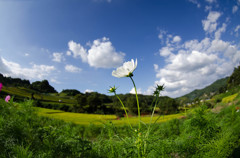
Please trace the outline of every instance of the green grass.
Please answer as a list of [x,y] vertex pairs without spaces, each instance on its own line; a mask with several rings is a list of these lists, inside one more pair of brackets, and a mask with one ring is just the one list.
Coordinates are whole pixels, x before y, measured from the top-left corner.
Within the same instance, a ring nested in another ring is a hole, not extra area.
[[[56,110],[33,107],[34,101],[14,102],[11,100],[8,104],[1,97],[0,102],[0,157],[57,157],[61,158],[66,157],[110,157],[165,157],[219,157],[223,158],[232,157],[240,157],[240,112],[236,112],[240,104],[240,94],[236,95],[237,91],[233,91],[217,96],[220,101],[215,104],[223,107],[217,112],[213,112],[204,103],[188,110],[187,115],[184,119],[176,119],[186,114],[182,113],[178,114],[161,116],[157,121],[159,123],[143,126],[150,122],[150,116],[142,116],[141,119],[143,125],[141,130],[137,131],[138,117],[129,117],[130,121],[133,126],[133,130],[128,126],[126,118],[117,119],[116,115],[101,115],[64,112],[60,110]],[[155,115],[153,122],[159,117]]]
[[[66,112],[59,110],[55,110],[43,108],[36,107],[37,110],[39,115],[47,117],[56,119],[63,120],[67,122],[70,122],[81,125],[90,125],[88,124],[102,125],[110,121],[114,124],[119,126],[128,124],[128,120],[125,118],[121,118],[119,119],[118,120],[116,115],[106,115],[92,114],[74,113],[70,112]],[[157,123],[165,122],[174,119],[179,118],[185,114],[181,113],[178,113],[180,114],[164,115],[160,116],[156,115],[153,117],[152,123],[156,122]],[[138,117],[136,116],[128,118],[130,122],[133,126],[137,125],[138,121]],[[142,116],[141,119],[142,123],[147,124],[150,122],[151,116]]]
[[[72,113],[56,110],[32,107],[33,102],[29,101],[18,103],[11,101],[7,103],[2,99],[0,99],[0,157],[41,157],[45,158],[54,157],[95,157],[138,157],[138,150],[140,150],[140,157],[222,157],[239,157],[240,141],[240,112],[236,112],[236,106],[239,106],[239,95],[233,100],[234,104],[227,106],[217,113],[213,113],[204,105],[190,109],[185,119],[173,119],[180,117],[182,114],[168,115],[160,118],[159,123],[152,125],[150,131],[147,126],[142,126],[141,131],[135,131],[137,125],[132,129],[127,125],[127,121],[124,117],[120,120],[113,120],[117,117],[113,115],[96,115]],[[144,116],[140,119],[145,123],[149,123],[150,116]],[[137,124],[138,119],[135,117],[130,117],[130,123]],[[73,123],[73,121],[78,121],[81,123]],[[154,121],[157,117],[158,116],[154,116]],[[82,126],[83,121],[86,125]],[[220,103],[223,105],[229,103]],[[110,124],[109,120],[113,121]]]

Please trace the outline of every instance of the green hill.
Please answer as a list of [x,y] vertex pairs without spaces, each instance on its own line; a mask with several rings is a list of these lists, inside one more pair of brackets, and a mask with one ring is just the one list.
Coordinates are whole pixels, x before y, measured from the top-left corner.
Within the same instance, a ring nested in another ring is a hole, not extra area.
[[224,92],[226,90],[229,77],[225,77],[227,78],[223,78],[216,81],[210,85],[202,89],[197,89],[181,97],[180,97],[176,99],[185,103],[187,102],[191,102],[195,100],[196,99],[200,99],[198,100],[205,99],[209,99],[214,95]]

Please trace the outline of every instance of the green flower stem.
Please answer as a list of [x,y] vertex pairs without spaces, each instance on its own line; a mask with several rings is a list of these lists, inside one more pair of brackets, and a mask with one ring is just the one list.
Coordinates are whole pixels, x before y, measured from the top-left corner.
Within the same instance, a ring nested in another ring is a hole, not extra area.
[[136,86],[134,81],[131,75],[130,77],[133,83],[135,89],[136,97],[137,105],[138,111],[139,125],[139,132],[141,128],[141,120],[140,109],[138,97],[137,92]]
[[[146,140],[148,138],[149,134],[152,121],[152,120],[156,107],[157,104],[159,99],[159,95],[156,95],[156,96],[151,105],[151,107],[153,103],[155,100],[155,103],[152,113],[150,121],[146,135]],[[145,141],[144,146],[144,155],[146,152],[147,145]]]
[[[139,123],[139,127],[138,131],[139,133],[140,132],[141,128],[141,120],[140,109],[138,97],[137,92],[136,86],[134,81],[132,77],[133,76],[129,76],[131,79],[133,83],[135,90],[137,104],[138,112]],[[138,152],[138,157],[140,158],[141,157],[140,152],[141,147],[139,146],[141,146],[140,142],[141,144],[140,140],[141,142],[141,137],[140,139],[139,134],[138,132],[138,146],[137,144]]]
[[154,115],[157,104],[158,104],[159,96],[156,96],[155,103],[151,116],[151,117],[148,129],[147,134],[149,134],[150,127],[152,123],[153,115]]
[[133,129],[130,123],[129,119],[128,114],[125,107],[123,103],[116,93],[115,91],[114,93],[116,97],[117,97],[121,104],[125,112],[129,125],[131,129]]
[[[151,125],[153,116],[154,115],[157,104],[158,104],[159,96],[156,96],[156,99],[154,100],[156,100],[152,113],[150,121],[150,125]],[[149,125],[149,127],[150,127],[150,126]]]
[[151,108],[155,100],[155,104],[152,112],[151,117],[149,124],[148,130],[146,136],[147,138],[149,133],[149,132],[152,121],[153,116],[156,108],[157,102],[158,104],[158,98],[160,97],[156,96],[154,100],[152,101]]

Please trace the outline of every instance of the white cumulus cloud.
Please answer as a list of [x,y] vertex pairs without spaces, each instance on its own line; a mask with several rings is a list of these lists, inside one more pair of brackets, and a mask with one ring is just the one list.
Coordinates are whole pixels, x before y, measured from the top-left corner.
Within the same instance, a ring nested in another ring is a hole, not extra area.
[[220,39],[222,32],[223,34],[226,30],[227,25],[224,23],[223,23],[221,28],[218,29],[215,33],[215,37],[216,39]]
[[206,38],[201,41],[193,40],[187,41],[179,48],[175,48],[173,52],[170,56],[164,56],[166,64],[163,68],[159,68],[155,66],[156,77],[160,79],[156,81],[155,84],[165,84],[166,88],[164,92],[165,95],[169,95],[175,97],[183,95],[197,88],[202,88],[220,78],[231,74],[233,67],[237,65],[240,60],[240,50],[237,46],[225,41],[218,39],[212,39]]
[[56,68],[54,66],[44,65],[40,65],[32,64],[32,67],[30,68],[25,68],[23,67],[19,64],[14,62],[8,61],[5,59],[1,57],[0,58],[0,64],[1,68],[0,69],[3,75],[8,76],[21,78],[28,79],[32,79],[36,80],[36,79],[40,80],[48,78]]
[[[74,58],[78,58],[79,57],[81,58],[83,62],[87,62],[87,51],[82,45],[77,43],[73,41],[69,41],[68,45],[69,49],[72,53]],[[67,55],[71,55],[71,54],[68,50]]]
[[234,14],[237,12],[238,8],[238,6],[236,4],[234,7],[233,5],[232,12]]
[[65,68],[66,71],[74,73],[77,73],[82,71],[82,69],[78,67],[71,65],[66,65]]
[[111,3],[113,1],[111,0],[92,0],[95,2],[106,2]]
[[170,47],[164,47],[159,50],[161,56],[166,57],[172,54],[172,52],[174,49]]
[[211,33],[215,31],[217,27],[218,24],[217,23],[218,18],[221,16],[221,13],[214,11],[210,11],[206,20],[202,20],[203,29],[208,33]]
[[199,7],[200,9],[201,5],[197,0],[187,0],[190,2],[197,5],[198,9]]
[[[125,54],[121,52],[117,52],[113,46],[111,42],[108,38],[104,37],[102,39],[98,39],[94,40],[92,44],[89,44],[90,48],[91,49],[86,50],[81,44],[78,44],[72,41],[69,42],[69,49],[73,54],[74,57],[81,57],[81,58],[83,62],[87,62],[91,67],[100,68],[114,68],[119,66],[123,63]],[[69,55],[71,54],[69,53],[68,53]]]
[[179,36],[175,36],[173,39],[174,44],[176,42],[180,42],[181,41],[181,37]]
[[238,37],[239,33],[238,32],[240,29],[240,25],[237,25],[234,31],[235,32],[237,37]]
[[94,92],[94,91],[90,89],[87,89],[83,92],[85,93],[89,93]]
[[118,53],[112,45],[112,43],[106,38],[101,38],[103,39],[98,39],[93,41],[93,43],[91,47],[88,51],[88,62],[90,66],[99,68],[109,68],[118,67],[123,62],[124,58],[124,54],[121,52]]
[[[136,94],[135,92],[135,88],[133,87],[129,93],[132,94]],[[137,94],[143,94],[142,93],[142,92],[141,88],[138,88],[137,90]]]
[[[152,94],[155,85],[158,84],[160,85],[165,84],[165,91],[163,91],[163,95],[167,95],[172,97],[176,97],[181,96],[194,90],[195,89],[203,88],[208,85],[220,78],[222,78],[232,73],[234,67],[238,65],[240,61],[240,50],[239,45],[235,44],[229,41],[225,41],[221,39],[221,35],[226,32],[227,24],[222,23],[221,27],[217,27],[217,21],[221,14],[219,12],[215,12],[211,11],[208,16],[207,19],[202,21],[204,27],[203,28],[207,33],[205,37],[201,40],[194,39],[183,42],[181,45],[173,42],[169,42],[170,38],[165,38],[164,45],[159,51],[161,57],[162,55],[165,59],[165,66],[161,67],[154,63],[154,69],[156,73],[156,77],[157,79],[153,85],[149,86],[148,90],[144,93],[148,94]],[[235,33],[240,29],[240,27],[236,26]],[[166,37],[170,35],[165,34]]]
[[206,2],[211,3],[213,3],[217,1],[215,0],[206,0]]
[[59,53],[55,52],[53,54],[53,59],[52,60],[56,62],[60,62],[59,63],[65,60],[64,55],[63,57],[63,53]]
[[160,67],[156,64],[154,64],[154,69],[156,72],[159,68]]

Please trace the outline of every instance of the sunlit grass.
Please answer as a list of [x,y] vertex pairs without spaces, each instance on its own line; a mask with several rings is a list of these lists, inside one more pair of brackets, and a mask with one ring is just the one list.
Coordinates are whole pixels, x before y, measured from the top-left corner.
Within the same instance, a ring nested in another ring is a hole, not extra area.
[[235,93],[235,94],[225,97],[222,99],[222,103],[227,103],[231,102],[237,97],[238,93]]
[[[155,115],[152,120],[152,123],[156,121],[156,123],[160,123],[164,122],[177,118],[179,118],[184,115],[184,113],[180,113],[178,114],[164,115],[158,116],[160,115]],[[117,125],[123,125],[128,123],[127,119],[126,118],[122,118],[119,120],[112,120],[113,123]],[[151,115],[147,116],[142,116],[141,118],[141,122],[145,124],[149,124],[150,123]],[[138,121],[138,117],[136,116],[134,117],[130,117],[129,120],[132,125],[137,125]]]
[[93,124],[99,125],[109,120],[117,119],[118,118],[114,115],[108,115],[90,114],[77,113],[65,112],[60,110],[56,110],[41,108],[37,107],[36,109],[38,110],[38,114],[41,116],[49,117],[50,118],[62,120],[67,122],[71,122],[77,124],[84,125],[88,125],[92,123]]
[[[110,121],[116,125],[126,125],[129,123],[128,122],[127,118],[123,118],[117,119],[117,116],[115,115],[109,115],[89,114],[77,113],[65,112],[60,110],[56,110],[43,108],[36,107],[37,111],[38,109],[38,114],[41,116],[47,117],[55,119],[59,119],[68,122],[70,122],[81,125],[90,125],[88,124],[102,125],[102,124],[107,122]],[[161,115],[159,118],[159,115],[155,115],[153,118],[152,122],[154,122],[159,123],[168,121],[172,119],[179,118],[185,114],[183,113],[178,113],[180,114],[165,115]],[[141,119],[142,123],[148,124],[150,121],[151,117],[150,115],[148,116],[142,116]],[[135,126],[136,125],[138,124],[138,117],[136,116],[129,118],[130,123]]]

